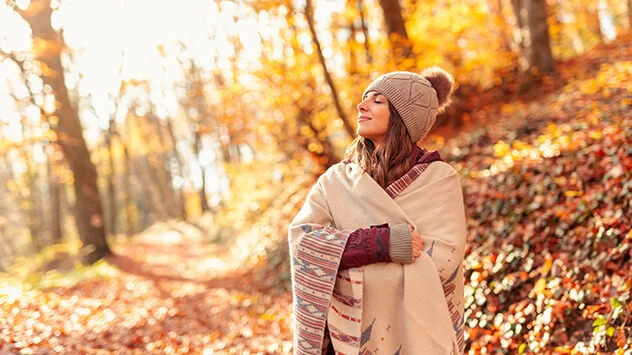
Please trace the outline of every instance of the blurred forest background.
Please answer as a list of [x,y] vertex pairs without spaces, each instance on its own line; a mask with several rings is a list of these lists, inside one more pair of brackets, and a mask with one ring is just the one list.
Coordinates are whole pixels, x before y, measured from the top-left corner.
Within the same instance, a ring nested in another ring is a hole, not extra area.
[[468,217],[468,247],[466,251],[466,344],[468,354],[632,354],[632,218],[632,0],[430,0],[190,0],[177,2],[140,0],[5,0],[0,3],[0,353],[42,354],[47,353],[291,353],[291,305],[286,228],[318,175],[340,160],[356,131],[356,106],[366,85],[379,74],[395,70],[417,71],[436,64],[454,74],[458,85],[451,108],[439,117],[432,133],[419,145],[436,150],[461,173]]

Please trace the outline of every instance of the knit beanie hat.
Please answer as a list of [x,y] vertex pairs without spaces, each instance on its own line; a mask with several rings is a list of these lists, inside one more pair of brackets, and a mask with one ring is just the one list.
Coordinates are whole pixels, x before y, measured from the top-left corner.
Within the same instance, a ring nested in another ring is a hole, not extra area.
[[403,120],[410,138],[414,144],[426,136],[436,119],[436,114],[447,106],[452,91],[454,80],[452,76],[444,70],[438,67],[432,67],[422,71],[421,75],[410,72],[397,71],[382,75],[373,81],[364,91],[363,97],[370,91],[375,91],[385,96],[388,101],[393,105]]

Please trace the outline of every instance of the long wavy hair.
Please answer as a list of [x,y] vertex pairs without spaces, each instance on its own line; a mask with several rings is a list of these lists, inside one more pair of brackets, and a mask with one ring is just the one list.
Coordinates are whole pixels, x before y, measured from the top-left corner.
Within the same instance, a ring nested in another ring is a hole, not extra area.
[[399,114],[389,101],[389,109],[390,113],[388,126],[386,134],[381,145],[378,147],[369,139],[359,135],[355,138],[347,149],[345,155],[345,161],[356,163],[362,168],[383,188],[403,176],[409,169],[409,161],[413,146],[408,135],[406,128]]

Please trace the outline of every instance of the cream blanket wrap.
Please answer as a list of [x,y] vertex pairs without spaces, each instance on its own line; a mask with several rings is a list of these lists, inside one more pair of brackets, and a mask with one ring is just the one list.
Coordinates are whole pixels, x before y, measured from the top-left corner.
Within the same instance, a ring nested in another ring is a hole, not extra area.
[[[324,338],[326,326],[337,354],[438,354],[463,354],[463,276],[462,263],[466,236],[464,207],[461,186],[456,172],[449,164],[439,161],[429,164],[424,172],[393,198],[357,165],[352,163],[340,163],[331,167],[312,188],[303,206],[289,226],[289,237],[294,305],[294,350],[296,354],[321,354],[328,342]],[[353,230],[383,223],[395,224],[408,223],[424,238],[424,253],[411,264],[379,263],[337,272],[338,267],[347,237]]]

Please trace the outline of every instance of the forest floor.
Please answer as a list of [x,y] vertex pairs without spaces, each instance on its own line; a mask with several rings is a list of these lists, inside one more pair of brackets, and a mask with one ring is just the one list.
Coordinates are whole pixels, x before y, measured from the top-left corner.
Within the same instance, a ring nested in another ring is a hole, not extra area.
[[[468,246],[466,252],[466,347],[470,354],[632,354],[632,93],[632,38],[628,36],[608,45],[601,45],[585,55],[559,65],[559,74],[534,92],[506,103],[494,100],[471,115],[480,123],[447,142],[442,154],[462,175],[468,227]],[[114,246],[115,255],[84,270],[70,264],[69,271],[48,273],[31,285],[0,280],[0,354],[47,354],[56,352],[78,354],[165,354],[190,353],[217,354],[274,354],[291,352],[291,294],[263,281],[265,262],[253,269],[244,268],[229,246],[210,243],[205,238],[164,226]],[[273,218],[281,229],[295,206]],[[292,200],[297,204],[308,188],[308,184]],[[287,264],[281,256],[278,266]]]
[[558,65],[558,73],[530,92],[511,101],[483,108],[477,114],[482,124],[448,142],[449,158],[461,173],[466,207],[468,238],[465,261],[466,277],[466,346],[472,354],[632,354],[632,115],[632,35],[628,35],[612,43],[598,46],[584,55]]
[[[244,272],[230,263],[230,255],[225,247],[212,245],[194,233],[183,234],[176,230],[162,229],[135,238],[132,242],[119,244],[113,249],[116,254],[90,268],[96,273],[87,276],[70,286],[43,287],[36,290],[30,290],[14,285],[0,285],[0,354],[44,354],[53,353],[76,354],[266,354],[290,353],[291,349],[290,311],[291,295],[272,291],[256,279],[257,272]],[[58,278],[51,284],[59,284],[63,278]]]

